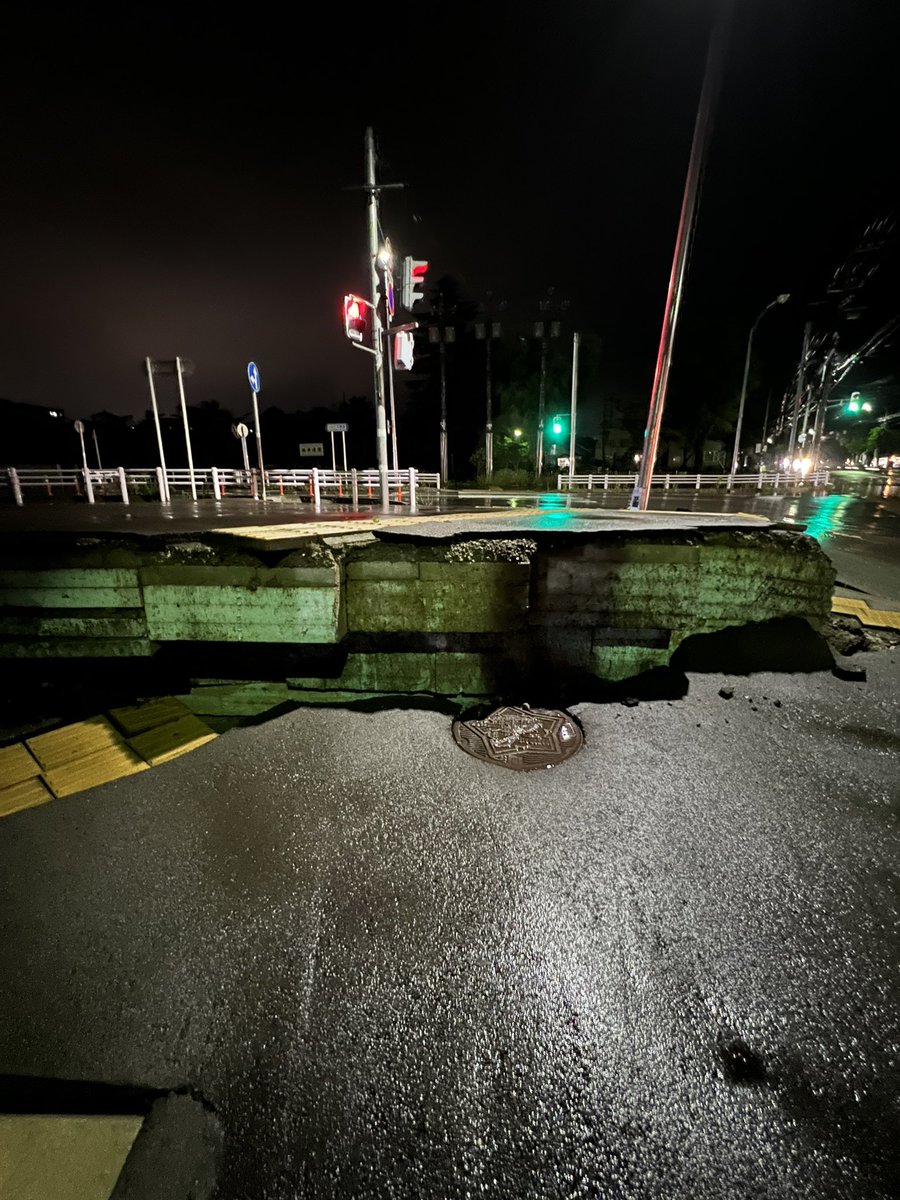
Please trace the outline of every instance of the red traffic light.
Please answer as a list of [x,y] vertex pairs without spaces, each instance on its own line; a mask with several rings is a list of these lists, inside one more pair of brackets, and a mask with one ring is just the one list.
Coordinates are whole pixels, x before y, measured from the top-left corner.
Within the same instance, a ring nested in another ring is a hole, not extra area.
[[408,310],[424,298],[424,286],[429,264],[427,260],[416,260],[408,256],[403,260],[402,293],[402,305]]
[[368,328],[368,314],[366,302],[361,298],[351,294],[344,297],[343,304],[343,318],[345,335],[355,342],[362,343]]

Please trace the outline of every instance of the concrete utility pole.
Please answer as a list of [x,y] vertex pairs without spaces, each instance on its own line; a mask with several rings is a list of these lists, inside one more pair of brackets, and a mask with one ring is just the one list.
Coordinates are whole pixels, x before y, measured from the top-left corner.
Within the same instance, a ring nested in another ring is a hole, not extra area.
[[446,365],[446,343],[455,342],[455,326],[445,324],[445,306],[443,292],[439,292],[437,308],[437,324],[429,324],[428,333],[429,343],[438,344],[439,350],[440,385],[440,410],[439,451],[440,473],[442,483],[446,483],[449,476],[448,429],[447,410]]
[[672,357],[674,337],[682,297],[699,193],[700,179],[711,127],[713,106],[719,89],[727,32],[730,25],[733,0],[722,0],[711,37],[698,107],[669,284],[654,379],[637,483],[631,497],[630,509],[647,510]]
[[547,358],[547,338],[544,334],[544,327],[541,322],[541,360],[539,390],[538,423],[538,429],[536,443],[536,472],[539,484],[541,478],[543,463],[544,425],[545,415],[546,364]]
[[[494,456],[492,377],[492,340],[501,336],[501,323],[492,319],[493,314],[488,303],[483,310],[483,319],[475,323],[475,340],[484,340],[486,348],[486,413],[485,436],[485,475],[486,481],[489,485],[493,476]],[[505,306],[504,301],[500,306],[501,311]]]
[[821,459],[821,443],[823,438],[827,407],[834,382],[834,371],[833,366],[837,348],[837,335],[828,351],[823,365],[819,401],[817,407],[814,428],[814,455],[812,467],[813,471],[818,471]]
[[366,174],[368,238],[372,310],[372,349],[374,353],[374,372],[376,415],[376,449],[382,507],[386,509],[389,503],[388,488],[388,459],[386,417],[386,398],[383,353],[384,338],[380,314],[380,297],[378,268],[379,238],[378,187],[376,181],[376,166],[373,128],[367,127],[365,133],[365,166]]
[[578,361],[580,338],[580,334],[576,331],[573,336],[572,385],[571,393],[569,465],[568,471],[570,492],[572,487],[575,468],[575,453],[576,431],[578,379]]
[[798,367],[797,384],[794,402],[787,456],[792,464],[797,441],[798,425],[802,402],[806,391],[805,380],[806,367],[811,333],[811,321],[805,324],[800,362]]
[[491,351],[491,335],[489,329],[486,338],[486,415],[485,438],[485,475],[487,483],[491,483],[493,472],[493,415],[492,392]]

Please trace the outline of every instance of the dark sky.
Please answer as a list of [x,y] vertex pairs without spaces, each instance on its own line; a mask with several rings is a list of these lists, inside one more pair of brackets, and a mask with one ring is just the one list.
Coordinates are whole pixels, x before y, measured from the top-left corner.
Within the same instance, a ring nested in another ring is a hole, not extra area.
[[[369,358],[349,348],[340,326],[340,297],[366,286],[366,232],[363,194],[343,189],[362,182],[364,127],[373,125],[381,154],[381,179],[409,185],[384,196],[381,221],[397,252],[431,260],[433,277],[453,274],[475,301],[490,289],[528,320],[548,287],[570,301],[574,321],[603,338],[611,388],[649,393],[693,125],[715,0],[563,0],[553,4],[316,5],[295,7],[131,4],[114,13],[103,8],[29,9],[7,18],[2,100],[0,398],[63,408],[71,418],[99,410],[141,415],[148,405],[142,358],[190,357],[189,403],[214,398],[235,412],[247,407],[246,362],[258,361],[265,405],[304,409],[372,389]],[[725,387],[739,387],[745,332],[760,309],[781,290],[800,300],[773,315],[768,337],[799,346],[804,302],[821,290],[866,223],[895,206],[897,76],[890,4],[866,0],[739,0],[707,168],[675,362],[684,388],[709,345],[736,347]]]

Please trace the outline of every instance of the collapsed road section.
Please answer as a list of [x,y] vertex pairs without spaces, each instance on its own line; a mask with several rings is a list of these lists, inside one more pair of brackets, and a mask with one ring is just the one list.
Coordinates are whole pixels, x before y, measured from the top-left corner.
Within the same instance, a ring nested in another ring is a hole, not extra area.
[[[817,543],[803,534],[753,517],[675,514],[566,512],[486,515],[472,518],[218,529],[184,538],[51,535],[6,537],[0,591],[3,612],[0,650],[9,674],[35,678],[56,666],[90,679],[115,670],[145,692],[152,672],[165,669],[221,688],[236,680],[277,680],[297,701],[333,701],[363,695],[505,696],[563,681],[615,683],[670,664],[686,647],[726,630],[789,626],[793,647],[820,635],[829,619],[835,570]],[[778,651],[782,669],[804,669],[787,649]]]

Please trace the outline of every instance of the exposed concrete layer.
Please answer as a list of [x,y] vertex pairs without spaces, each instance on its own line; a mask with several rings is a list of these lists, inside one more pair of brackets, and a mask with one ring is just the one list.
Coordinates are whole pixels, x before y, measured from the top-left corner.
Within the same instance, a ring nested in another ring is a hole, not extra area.
[[34,540],[6,557],[17,565],[0,574],[0,603],[5,607],[0,656],[49,658],[154,655],[165,645],[282,646],[334,652],[323,670],[284,669],[297,691],[496,693],[526,668],[583,672],[613,681],[667,663],[684,638],[751,623],[799,617],[820,631],[828,620],[835,576],[829,560],[814,540],[796,532],[739,522],[732,528],[652,524],[599,528],[577,521],[562,529],[531,524],[517,537],[507,517],[495,535],[434,526],[438,536],[429,539],[425,525],[336,535],[311,533],[302,544],[251,550],[210,534],[203,542],[106,541],[85,538],[76,544]]

